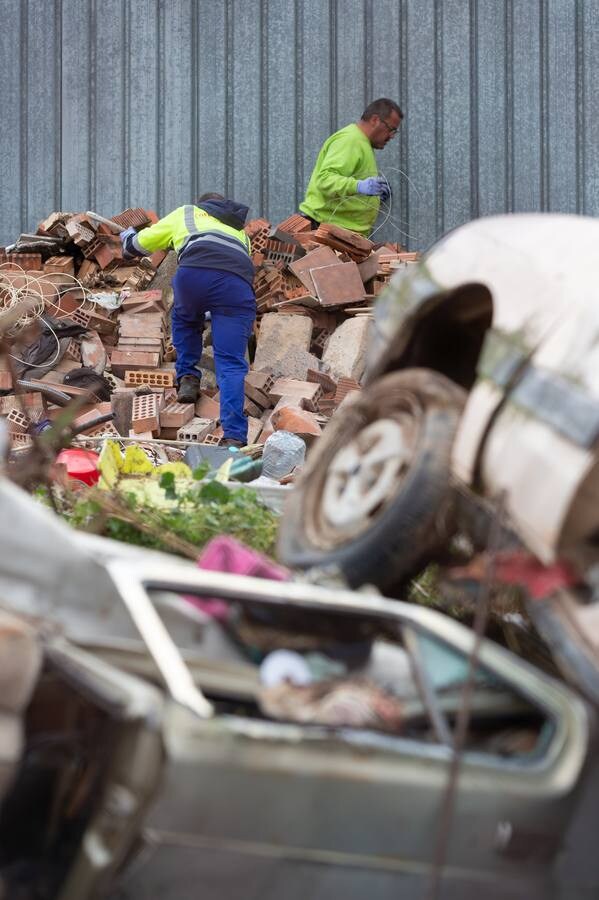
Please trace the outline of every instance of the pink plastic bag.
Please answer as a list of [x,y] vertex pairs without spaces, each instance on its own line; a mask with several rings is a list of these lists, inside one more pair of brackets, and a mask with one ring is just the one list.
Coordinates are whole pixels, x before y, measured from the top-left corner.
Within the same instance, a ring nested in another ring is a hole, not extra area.
[[[211,540],[205,547],[198,560],[198,566],[203,569],[280,581],[287,581],[291,579],[291,573],[285,568],[274,563],[264,555],[248,547],[229,535],[221,535]],[[186,598],[205,614],[220,621],[225,621],[229,618],[230,607],[227,602],[214,598],[201,598],[187,594]]]

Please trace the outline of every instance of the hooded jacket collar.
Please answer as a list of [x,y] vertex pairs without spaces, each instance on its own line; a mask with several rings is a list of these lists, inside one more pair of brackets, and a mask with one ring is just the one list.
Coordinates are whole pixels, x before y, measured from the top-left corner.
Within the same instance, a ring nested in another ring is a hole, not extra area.
[[243,229],[249,211],[248,207],[233,200],[226,199],[222,200],[207,200],[196,204],[196,206],[228,226],[238,230]]

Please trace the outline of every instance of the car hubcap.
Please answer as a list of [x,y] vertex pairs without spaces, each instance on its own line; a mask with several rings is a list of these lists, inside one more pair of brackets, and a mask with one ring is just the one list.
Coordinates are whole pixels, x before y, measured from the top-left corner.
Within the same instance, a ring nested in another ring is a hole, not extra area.
[[336,454],[329,466],[323,492],[321,511],[327,525],[341,532],[354,532],[368,525],[371,518],[380,508],[384,501],[395,493],[402,474],[411,457],[415,436],[415,424],[412,416],[400,414],[397,418],[377,420],[358,433],[351,441]]

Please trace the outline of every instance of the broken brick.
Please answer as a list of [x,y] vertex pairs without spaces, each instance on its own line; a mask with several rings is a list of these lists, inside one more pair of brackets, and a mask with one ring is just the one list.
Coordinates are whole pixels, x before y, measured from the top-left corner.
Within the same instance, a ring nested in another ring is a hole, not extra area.
[[135,432],[132,428],[129,432],[129,437],[137,439],[139,441],[148,440],[152,440],[155,436],[152,431],[142,432]]
[[92,369],[99,374],[102,374],[107,364],[107,356],[105,348],[97,332],[93,330],[89,330],[82,338],[80,347],[81,353],[81,358],[83,365]]
[[37,253],[13,252],[7,254],[6,262],[4,265],[6,269],[22,269],[28,271],[42,271],[42,255]]
[[335,393],[337,386],[337,381],[332,378],[329,374],[315,370],[308,370],[307,381],[320,384],[320,385],[325,393]]
[[9,431],[14,434],[18,434],[27,432],[30,422],[29,418],[19,409],[14,407],[8,411],[7,418]]
[[220,402],[217,400],[202,393],[200,397],[196,402],[195,407],[195,413],[197,417],[201,418],[217,420],[220,418]]
[[268,372],[251,370],[247,374],[245,380],[245,384],[246,394],[248,387],[254,387],[267,396],[274,382],[272,375]]
[[[110,402],[103,402],[95,404],[88,404],[79,413],[73,422],[73,427],[79,432],[84,431],[87,433],[88,429],[85,427],[88,423],[92,423],[98,417],[112,413],[112,407]],[[89,426],[91,428],[99,426]]]
[[319,384],[312,382],[286,378],[279,378],[274,384],[270,391],[270,397],[274,402],[278,402],[284,396],[291,397],[295,400],[302,401],[301,405],[305,408],[313,412],[317,412],[317,404],[323,392]]
[[263,407],[259,406],[256,404],[245,395],[243,409],[246,415],[258,418],[260,417],[263,411]]
[[96,276],[99,271],[99,267],[96,261],[91,259],[84,259],[83,263],[80,266],[77,273],[77,278],[83,285],[92,284]]
[[272,424],[275,430],[287,431],[298,435],[305,438],[315,437],[321,435],[321,428],[313,414],[307,410],[303,410],[296,406],[286,405],[272,413]]
[[53,273],[74,275],[74,259],[70,256],[54,256],[49,258],[48,258],[44,264],[44,273]]
[[308,232],[312,230],[312,224],[309,219],[297,213],[294,213],[276,226],[276,231],[282,231],[290,234],[294,234],[304,232]]
[[343,377],[339,379],[334,399],[337,405],[338,405],[344,400],[348,393],[361,390],[361,386],[358,382],[351,378]]
[[170,428],[177,429],[186,425],[194,416],[194,406],[191,404],[172,402],[165,406],[160,412],[159,420],[161,428]]
[[332,248],[348,254],[355,262],[360,262],[366,259],[375,247],[371,240],[350,230],[331,223],[322,223],[312,234],[315,241],[326,245]]
[[372,320],[365,317],[353,317],[342,323],[331,336],[323,353],[322,360],[329,368],[332,374],[337,377],[347,377],[359,381],[365,373],[367,350],[372,331]]
[[134,227],[138,229],[146,226],[150,224],[152,220],[150,212],[138,207],[139,208],[126,208],[123,212],[111,217],[111,221],[118,225],[123,229],[130,227]]
[[117,438],[121,436],[119,432],[112,421],[108,421],[98,425],[86,431],[86,434],[91,437],[98,437]]
[[71,338],[68,343],[64,355],[65,357],[78,363],[82,362],[81,348],[79,344],[76,340]]
[[262,420],[254,417],[248,416],[247,425],[248,423],[248,430],[247,443],[250,444],[256,443],[263,427]]
[[271,405],[270,400],[267,394],[250,384],[246,383],[244,389],[245,397],[254,405],[258,405],[262,410],[267,408]]
[[224,437],[224,433],[222,427],[217,427],[203,438],[203,443],[214,445],[219,445]]

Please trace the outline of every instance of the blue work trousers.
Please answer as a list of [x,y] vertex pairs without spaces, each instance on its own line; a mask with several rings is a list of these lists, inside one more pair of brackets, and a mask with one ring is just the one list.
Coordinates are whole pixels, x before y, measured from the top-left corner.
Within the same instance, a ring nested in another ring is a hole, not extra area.
[[186,266],[180,266],[173,279],[174,299],[172,314],[172,329],[173,343],[177,354],[176,373],[178,382],[185,374],[201,378],[199,363],[203,348],[202,337],[206,312],[210,313],[216,377],[220,393],[220,416],[224,437],[247,441],[247,419],[243,412],[244,400],[244,380],[249,368],[246,359],[247,346],[256,314],[255,296],[252,287],[238,275],[219,270]]

